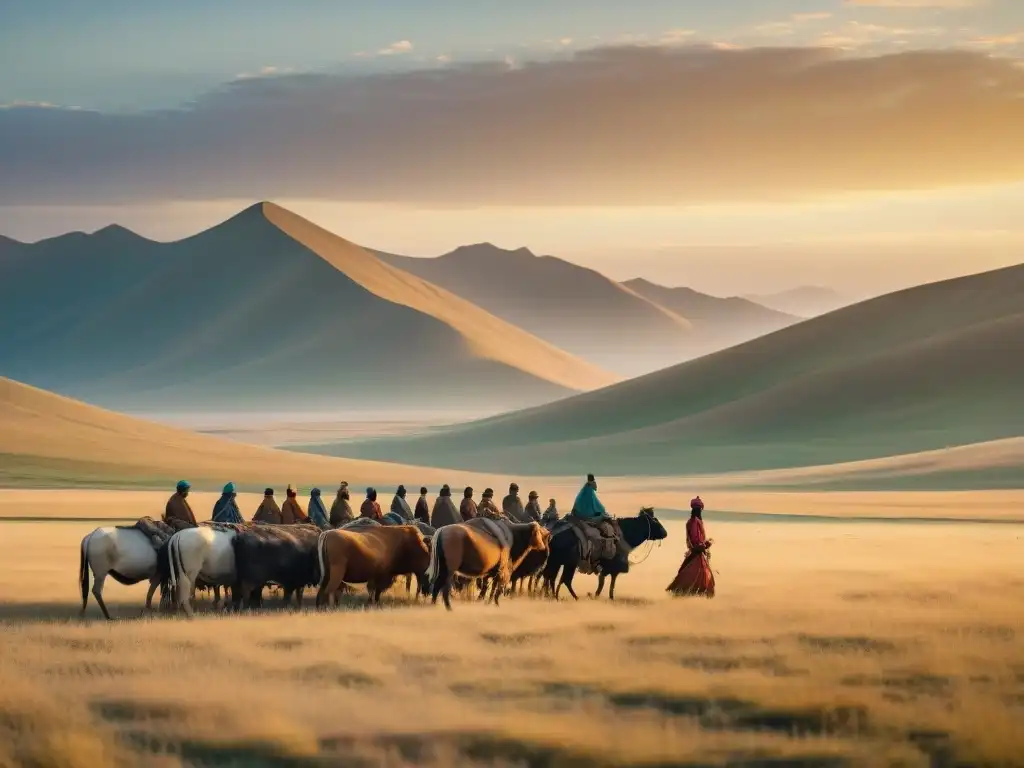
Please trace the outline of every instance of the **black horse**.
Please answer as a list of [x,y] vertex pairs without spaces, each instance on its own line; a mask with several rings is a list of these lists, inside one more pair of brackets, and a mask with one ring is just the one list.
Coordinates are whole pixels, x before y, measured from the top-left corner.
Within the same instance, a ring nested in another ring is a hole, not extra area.
[[[574,599],[579,600],[571,584],[581,559],[581,546],[576,532],[570,528],[566,528],[553,535],[550,541],[550,550],[543,573],[544,591],[549,592],[557,599],[561,585],[565,585]],[[649,541],[659,541],[667,538],[667,531],[654,514],[653,508],[645,508],[635,517],[618,519],[625,542],[632,548]],[[611,577],[609,599],[614,599],[614,590],[617,576],[629,571],[628,556],[618,552],[614,558],[601,560],[599,564],[599,581],[595,596],[600,596],[606,577]],[[562,575],[556,587],[559,570]]]

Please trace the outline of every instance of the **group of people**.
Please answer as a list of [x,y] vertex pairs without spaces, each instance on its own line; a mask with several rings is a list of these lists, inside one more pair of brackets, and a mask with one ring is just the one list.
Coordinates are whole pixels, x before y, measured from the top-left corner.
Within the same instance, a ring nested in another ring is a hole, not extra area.
[[[554,498],[542,512],[538,492],[530,491],[525,505],[520,498],[518,484],[512,482],[500,508],[495,504],[493,488],[485,489],[479,502],[475,501],[473,487],[465,487],[460,505],[456,508],[449,485],[443,485],[433,505],[428,502],[428,489],[423,486],[413,509],[409,506],[406,487],[399,484],[388,513],[381,512],[376,488],[368,487],[357,516],[353,512],[348,482],[342,481],[329,512],[326,508],[319,488],[311,488],[307,510],[302,508],[293,485],[287,485],[285,502],[278,506],[273,488],[266,488],[261,502],[252,518],[252,523],[279,524],[311,523],[324,530],[340,527],[360,517],[380,521],[389,513],[409,522],[418,521],[437,528],[481,517],[518,523],[537,522],[551,529],[562,519]],[[698,495],[691,502],[691,515],[686,526],[687,552],[674,580],[665,590],[677,595],[714,595],[714,578],[710,565],[710,549],[713,542],[706,535],[702,518],[704,503]],[[591,473],[577,495],[568,518],[614,549],[621,543],[621,531],[614,518],[607,513],[597,494],[597,480]],[[188,501],[191,485],[182,479],[166,505],[163,521],[176,529],[198,526],[198,522]],[[235,485],[229,481],[213,506],[211,520],[218,523],[243,524],[245,520],[237,504]]]

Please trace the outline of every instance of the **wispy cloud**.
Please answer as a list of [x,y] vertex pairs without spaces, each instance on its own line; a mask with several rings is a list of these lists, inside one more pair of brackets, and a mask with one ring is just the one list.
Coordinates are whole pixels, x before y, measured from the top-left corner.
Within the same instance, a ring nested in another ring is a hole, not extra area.
[[844,0],[844,5],[867,7],[916,9],[964,9],[984,7],[990,5],[990,0]]
[[408,40],[399,40],[382,49],[378,50],[378,55],[392,55],[410,53],[413,49],[413,44]]
[[[584,50],[554,61],[493,61],[373,75],[290,74],[237,80],[176,111],[128,115],[17,107],[0,110],[0,203],[59,203],[266,197],[452,204],[665,204],[808,199],[851,190],[907,189],[1016,180],[1024,177],[1024,71],[1016,60],[991,56],[987,51],[918,51],[879,56],[847,56],[827,48],[748,48],[730,51],[715,45],[641,45]],[[884,33],[861,26],[860,36]]]

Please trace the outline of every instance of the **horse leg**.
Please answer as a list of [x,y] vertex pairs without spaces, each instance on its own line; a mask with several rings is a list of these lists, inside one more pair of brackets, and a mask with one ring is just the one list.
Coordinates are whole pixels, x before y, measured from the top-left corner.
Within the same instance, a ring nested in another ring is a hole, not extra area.
[[413,574],[406,574],[406,593],[408,596],[411,592],[411,589]]
[[301,612],[302,608],[304,591],[304,587],[300,587],[295,590],[296,602],[296,610]]
[[160,579],[159,575],[155,575],[151,577],[145,604],[145,611],[150,612],[153,610],[152,602],[154,594],[160,585]]
[[221,593],[219,584],[218,585],[213,586],[213,593],[214,597],[213,604],[213,608],[217,608],[221,602]]
[[598,574],[598,585],[594,595],[595,598],[599,598],[602,592],[605,582],[606,578],[606,574],[602,571]]
[[[486,578],[478,579],[476,583],[479,589],[478,601],[482,601],[485,597],[489,586],[491,586],[489,583],[490,580]],[[493,594],[493,588],[492,591]]]
[[612,600],[614,599],[614,593],[617,576],[617,573],[612,573],[610,578],[609,595],[609,599]]
[[323,579],[317,595],[316,606],[318,610],[324,609],[328,603],[331,607],[337,606],[337,599],[336,592],[342,587],[347,563],[343,557],[339,563],[331,563],[325,557],[325,567],[327,571],[327,578]]
[[578,597],[573,588],[572,581],[576,571],[576,564],[569,563],[564,567],[561,579],[559,584],[564,584],[574,600],[578,601]]
[[113,619],[110,615],[103,599],[103,587],[107,576],[107,572],[99,573],[94,573],[94,584],[92,588],[92,593],[106,620],[110,621]]

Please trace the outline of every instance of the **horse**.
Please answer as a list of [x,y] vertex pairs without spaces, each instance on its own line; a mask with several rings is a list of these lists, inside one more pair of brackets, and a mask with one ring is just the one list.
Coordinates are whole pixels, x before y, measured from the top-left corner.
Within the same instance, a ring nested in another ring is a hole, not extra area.
[[[380,522],[381,525],[389,526],[402,525],[415,525],[428,541],[435,534],[436,529],[430,525],[419,520],[407,520],[397,513],[390,510],[388,513],[384,514]],[[411,585],[414,574],[408,574],[406,577],[406,595],[411,594]],[[422,583],[419,583],[420,588],[417,592],[417,600],[421,594],[427,594],[422,589]],[[415,575],[419,578],[419,574]]]
[[234,550],[232,540],[247,527],[243,525],[220,523],[210,523],[199,527],[180,530],[173,535],[167,545],[169,581],[177,603],[189,618],[193,617],[192,601],[199,581],[212,586],[232,586],[233,601],[237,607],[242,593],[237,587],[237,575]]
[[[474,579],[492,577],[491,600],[498,606],[500,593],[504,590],[512,573],[529,552],[547,550],[549,533],[536,522],[515,524],[504,521],[493,521],[480,518],[471,521],[444,526],[438,529],[432,539],[430,551],[430,566],[427,572],[427,578],[431,585],[432,603],[436,604],[440,592],[447,610],[452,610],[450,599],[453,577],[457,575]],[[481,596],[486,589],[486,581]]]
[[[572,586],[572,580],[582,558],[582,548],[577,534],[572,528],[570,523],[556,528],[551,540],[550,553],[543,572],[544,592],[552,594],[557,600],[560,587],[564,584],[573,598],[579,600]],[[624,542],[631,550],[647,541],[660,541],[667,538],[667,531],[650,508],[643,508],[636,517],[618,519]],[[617,552],[613,558],[599,560],[599,585],[594,597],[599,597],[606,577],[611,576],[609,599],[614,599],[614,588],[618,575],[629,572],[628,555]],[[558,585],[554,584],[560,572],[561,576]]]
[[92,593],[104,616],[108,621],[113,620],[103,600],[103,588],[108,575],[122,585],[134,585],[146,580],[150,582],[146,600],[146,610],[152,610],[152,599],[161,582],[158,571],[157,552],[149,535],[134,527],[108,526],[97,528],[81,540],[79,579],[82,601],[80,615],[84,615],[87,607],[89,591],[89,571],[92,571],[94,581]]
[[366,583],[368,592],[368,604],[375,603],[379,605],[382,593],[391,587],[398,575],[415,575],[420,579],[421,591],[426,592],[426,582],[421,578],[430,561],[430,546],[416,525],[397,526],[368,526],[360,530],[329,530],[320,532],[316,548],[320,577],[316,604],[318,609],[324,609],[329,601],[333,605],[336,593],[343,584]]

